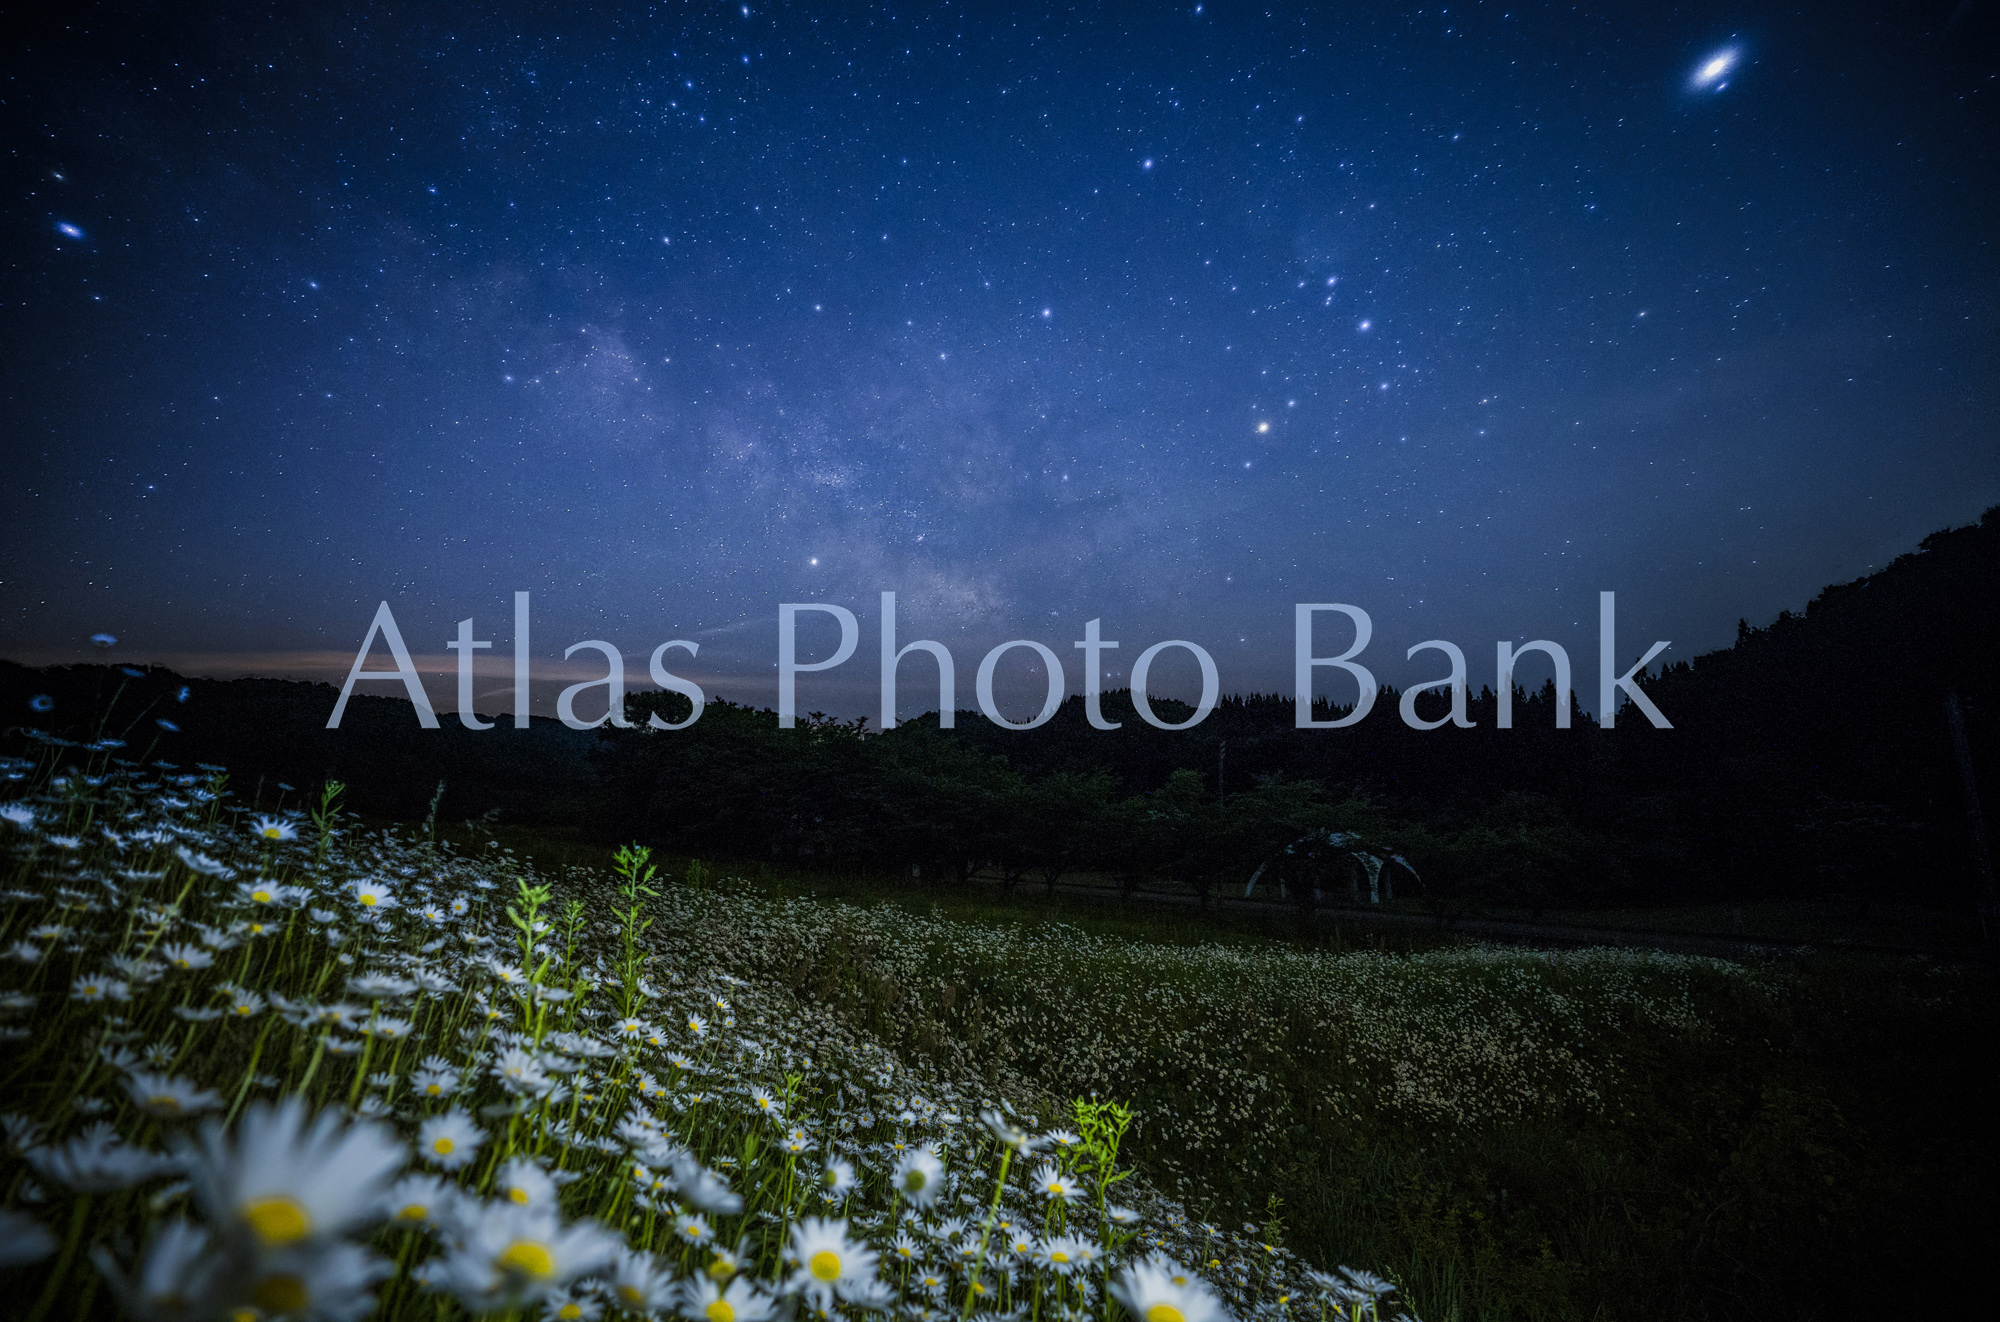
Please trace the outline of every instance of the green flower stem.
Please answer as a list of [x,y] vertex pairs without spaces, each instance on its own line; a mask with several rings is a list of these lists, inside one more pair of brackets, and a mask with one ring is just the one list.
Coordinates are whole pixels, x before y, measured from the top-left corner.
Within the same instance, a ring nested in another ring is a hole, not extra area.
[[26,1322],[41,1322],[52,1306],[69,1271],[81,1242],[88,1221],[92,1197],[86,1194],[79,1198],[73,1210],[70,1225],[57,1262],[50,1274],[42,1292],[26,1318]]
[[993,1196],[982,1230],[978,1252],[969,1278],[961,1312],[961,1322],[970,1315],[977,1286],[987,1253],[988,1241],[992,1227],[995,1222],[1014,1150],[1010,1145],[1002,1149],[1001,1162]]

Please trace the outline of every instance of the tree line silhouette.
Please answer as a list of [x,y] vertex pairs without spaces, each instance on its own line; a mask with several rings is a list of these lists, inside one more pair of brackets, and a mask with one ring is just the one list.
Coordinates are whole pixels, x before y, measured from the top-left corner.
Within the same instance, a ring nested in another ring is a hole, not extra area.
[[[1555,686],[1515,694],[1514,729],[1496,729],[1493,691],[1471,697],[1472,729],[1411,730],[1396,717],[1392,690],[1365,721],[1341,730],[1294,730],[1290,695],[1235,695],[1192,731],[1160,731],[1137,720],[1123,691],[1102,701],[1118,731],[1089,729],[1078,697],[1035,731],[1003,731],[970,714],[943,730],[934,712],[884,733],[817,714],[779,731],[772,713],[714,699],[692,728],[577,731],[540,719],[527,728],[417,730],[404,700],[355,696],[338,731],[324,728],[337,694],[333,686],[264,679],[187,680],[161,668],[83,665],[34,670],[0,661],[0,703],[17,753],[122,737],[118,754],[228,767],[237,792],[300,793],[330,776],[348,782],[353,807],[386,817],[421,818],[443,781],[440,820],[485,819],[568,831],[607,842],[638,838],[675,853],[785,860],[810,868],[878,870],[947,886],[984,871],[1008,886],[1045,886],[1088,872],[1129,889],[1170,884],[1204,900],[1243,886],[1259,865],[1299,904],[1353,894],[1356,864],[1347,850],[1285,846],[1343,831],[1406,858],[1440,912],[1486,904],[1553,906],[1810,896],[1959,905],[1979,900],[1973,809],[1946,715],[1949,697],[1960,704],[1971,783],[1990,788],[2000,764],[2000,506],[1973,525],[1938,532],[1879,572],[1826,590],[1760,629],[1741,621],[1734,645],[1646,676],[1643,689],[1675,722],[1669,731],[1629,718],[1607,731],[1573,703],[1571,729],[1555,728]],[[686,698],[656,691],[627,698],[630,719],[685,717]],[[1420,714],[1443,715],[1445,696],[1425,693]],[[1166,721],[1191,711],[1155,698]]]

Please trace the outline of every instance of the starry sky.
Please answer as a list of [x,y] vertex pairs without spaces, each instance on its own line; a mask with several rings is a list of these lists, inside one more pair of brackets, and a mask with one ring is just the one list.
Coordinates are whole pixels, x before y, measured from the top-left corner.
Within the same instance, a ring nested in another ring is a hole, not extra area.
[[[163,660],[193,672],[342,676],[384,598],[450,708],[448,639],[467,615],[483,640],[481,708],[504,709],[515,590],[534,593],[537,676],[561,676],[568,642],[610,639],[639,679],[657,642],[694,639],[710,693],[771,701],[779,601],[838,601],[861,616],[860,655],[801,686],[802,707],[872,711],[877,593],[898,592],[901,635],[952,647],[963,708],[987,647],[1032,637],[1062,653],[1073,693],[1084,620],[1125,643],[1108,670],[1158,639],[1190,638],[1215,654],[1225,691],[1290,689],[1293,602],[1353,602],[1376,622],[1367,660],[1386,683],[1438,677],[1437,654],[1403,660],[1413,643],[1454,639],[1488,684],[1495,639],[1555,638],[1594,676],[1597,591],[1618,591],[1621,649],[1690,658],[2000,501],[1995,256],[2000,26],[1992,5],[964,5],[45,6],[0,54],[5,183],[0,655],[36,663],[91,657],[91,633],[117,634],[116,660]],[[1000,686],[1032,712],[1042,687],[1028,652],[1012,652]],[[933,670],[906,662],[904,716],[936,704]],[[1192,661],[1162,659],[1154,690],[1193,689]],[[801,651],[823,656],[832,627],[802,623]]]

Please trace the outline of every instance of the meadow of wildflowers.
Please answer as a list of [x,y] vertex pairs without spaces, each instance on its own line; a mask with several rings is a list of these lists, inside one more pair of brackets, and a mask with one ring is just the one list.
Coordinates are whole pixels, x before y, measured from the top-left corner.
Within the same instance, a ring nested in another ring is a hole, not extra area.
[[[102,747],[66,768],[9,760],[0,805],[0,1063],[5,1159],[0,1255],[13,1315],[186,1320],[500,1315],[565,1321],[674,1316],[717,1322],[803,1317],[1218,1318],[1390,1316],[1399,1310],[1390,1283],[1363,1270],[1316,1271],[1284,1249],[1276,1217],[1249,1234],[1195,1221],[1170,1189],[1136,1176],[1119,1151],[1130,1131],[1197,1146],[1259,1121],[1261,1061],[1191,1035],[1206,1007],[1158,983],[1158,953],[1120,954],[1059,933],[1037,948],[1001,934],[669,883],[637,849],[602,872],[543,876],[498,848],[465,853],[404,830],[369,831],[340,811],[337,785],[294,810],[254,811],[234,802],[220,769],[117,764]],[[1447,1123],[1552,1097],[1593,1106],[1593,1074],[1561,1049],[1566,1034],[1524,1022],[1484,1035],[1469,1025],[1436,1053],[1402,1051],[1427,1035],[1363,996],[1348,1009],[1359,1029],[1331,1037],[1355,1070],[1348,1107],[1380,1076],[1394,1104]],[[1287,972],[1192,951],[1249,1017],[1306,1012],[1255,999]],[[838,941],[873,950],[866,1014],[819,982]],[[1020,960],[1047,961],[1044,991],[1075,974],[1074,1001],[1009,999],[986,982]],[[1133,1112],[1134,1071],[1179,1070],[1181,1102]],[[1635,1013],[1676,1014],[1670,971],[1632,981]],[[1331,1007],[1385,975],[1362,962],[1313,984]],[[1129,1050],[1107,1028],[1119,1008],[1154,1015],[1162,1030]]]

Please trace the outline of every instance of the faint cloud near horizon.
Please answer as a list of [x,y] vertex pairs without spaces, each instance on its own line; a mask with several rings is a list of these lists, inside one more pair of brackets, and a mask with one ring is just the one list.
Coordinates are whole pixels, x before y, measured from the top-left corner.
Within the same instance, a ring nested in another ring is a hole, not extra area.
[[[183,677],[223,681],[256,678],[325,683],[337,688],[344,683],[355,659],[353,653],[322,650],[239,652],[134,651],[125,655],[92,650],[14,651],[3,658],[31,668],[84,664],[99,665],[161,666]],[[571,684],[603,681],[605,664],[595,652],[572,660],[536,657],[531,666],[530,709],[533,715],[554,718],[559,690]],[[488,717],[512,711],[512,653],[507,651],[497,657],[481,654],[474,661],[476,713]],[[413,653],[411,659],[434,709],[441,714],[457,712],[457,656]],[[764,682],[772,695],[757,694],[758,683],[730,674],[688,668],[684,654],[676,653],[683,664],[668,664],[673,673],[699,684],[711,700],[774,701],[775,680]],[[377,647],[363,671],[380,677],[357,682],[354,695],[406,699],[406,693],[395,681],[397,672],[386,649]],[[625,683],[627,693],[656,691],[647,670],[647,655],[625,655]],[[578,703],[586,714],[602,709],[601,691]]]

